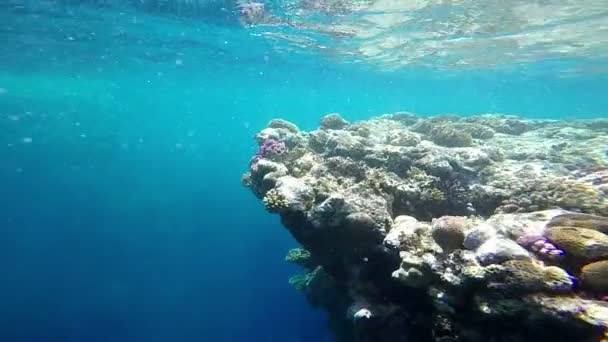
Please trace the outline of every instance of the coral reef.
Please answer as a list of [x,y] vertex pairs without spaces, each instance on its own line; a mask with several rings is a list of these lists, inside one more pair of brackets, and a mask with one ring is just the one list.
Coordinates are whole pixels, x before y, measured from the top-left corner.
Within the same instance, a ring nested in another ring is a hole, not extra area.
[[608,132],[602,126],[583,121],[568,122],[533,120],[495,114],[463,118],[444,116],[425,118],[408,113],[394,113],[351,124],[336,113],[324,117],[318,130],[304,132],[285,120],[274,120],[255,137],[261,147],[242,180],[271,212],[279,214],[282,223],[304,248],[291,250],[286,259],[305,269],[289,281],[314,304],[326,310],[338,341],[532,341],[608,341],[608,154]]

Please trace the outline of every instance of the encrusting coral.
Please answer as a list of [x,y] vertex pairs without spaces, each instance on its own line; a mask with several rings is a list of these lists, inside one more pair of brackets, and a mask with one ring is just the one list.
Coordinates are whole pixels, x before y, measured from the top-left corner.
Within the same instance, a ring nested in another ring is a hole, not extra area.
[[496,114],[462,118],[447,116],[424,118],[408,113],[387,114],[370,120],[350,123],[335,113],[324,117],[318,130],[305,132],[285,120],[274,120],[256,136],[260,148],[242,181],[281,221],[303,248],[291,250],[286,259],[303,267],[305,272],[289,280],[315,305],[327,310],[338,341],[389,342],[398,341],[474,342],[489,341],[607,341],[608,323],[608,202],[608,130],[584,120],[571,122],[531,120]]
[[494,288],[512,290],[517,290],[527,292],[539,292],[543,291],[548,292],[571,292],[575,284],[574,278],[561,268],[554,266],[545,266],[541,263],[531,259],[516,259],[507,261],[499,265],[492,265],[488,271],[492,275],[488,277],[490,281],[489,287]]

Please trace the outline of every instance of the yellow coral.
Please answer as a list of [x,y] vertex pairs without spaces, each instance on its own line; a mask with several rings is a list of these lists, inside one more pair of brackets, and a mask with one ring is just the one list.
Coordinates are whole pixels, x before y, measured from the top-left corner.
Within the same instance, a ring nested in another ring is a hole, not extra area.
[[566,255],[584,261],[588,261],[596,259],[608,257],[608,236],[598,231],[586,228],[572,227],[551,227],[545,232],[545,236],[558,247],[566,252]]
[[494,286],[518,289],[535,292],[536,291],[555,291],[562,292],[571,290],[573,285],[573,278],[564,270],[555,266],[551,266],[547,267],[536,261],[528,259],[519,259],[515,260],[510,260],[500,265],[496,265],[497,269],[492,269],[487,273],[498,279],[498,282],[493,284]]

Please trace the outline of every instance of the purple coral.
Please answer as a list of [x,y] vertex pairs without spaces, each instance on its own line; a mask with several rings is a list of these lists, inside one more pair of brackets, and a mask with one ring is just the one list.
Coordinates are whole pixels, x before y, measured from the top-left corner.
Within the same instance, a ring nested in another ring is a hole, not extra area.
[[253,166],[262,159],[286,153],[288,149],[284,141],[277,140],[275,139],[269,138],[262,143],[259,148],[258,151],[251,161],[251,165]]
[[530,249],[536,253],[549,259],[553,259],[561,257],[564,255],[564,251],[560,249],[553,244],[547,240],[543,238],[538,240],[531,244]]

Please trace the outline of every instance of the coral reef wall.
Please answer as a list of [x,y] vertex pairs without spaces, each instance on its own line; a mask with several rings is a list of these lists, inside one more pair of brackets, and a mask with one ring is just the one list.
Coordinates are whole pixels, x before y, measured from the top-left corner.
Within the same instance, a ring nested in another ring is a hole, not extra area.
[[306,295],[312,304],[328,311],[331,325],[341,341],[607,341],[608,313],[608,213],[608,121],[543,121],[493,114],[462,118],[447,115],[425,118],[408,113],[395,113],[352,124],[334,112],[322,118],[319,130],[304,132],[292,123],[277,118],[255,136],[260,147],[242,181],[263,202],[269,212],[280,215],[283,224],[303,248],[290,251],[286,259],[301,266],[304,272],[289,281]]

